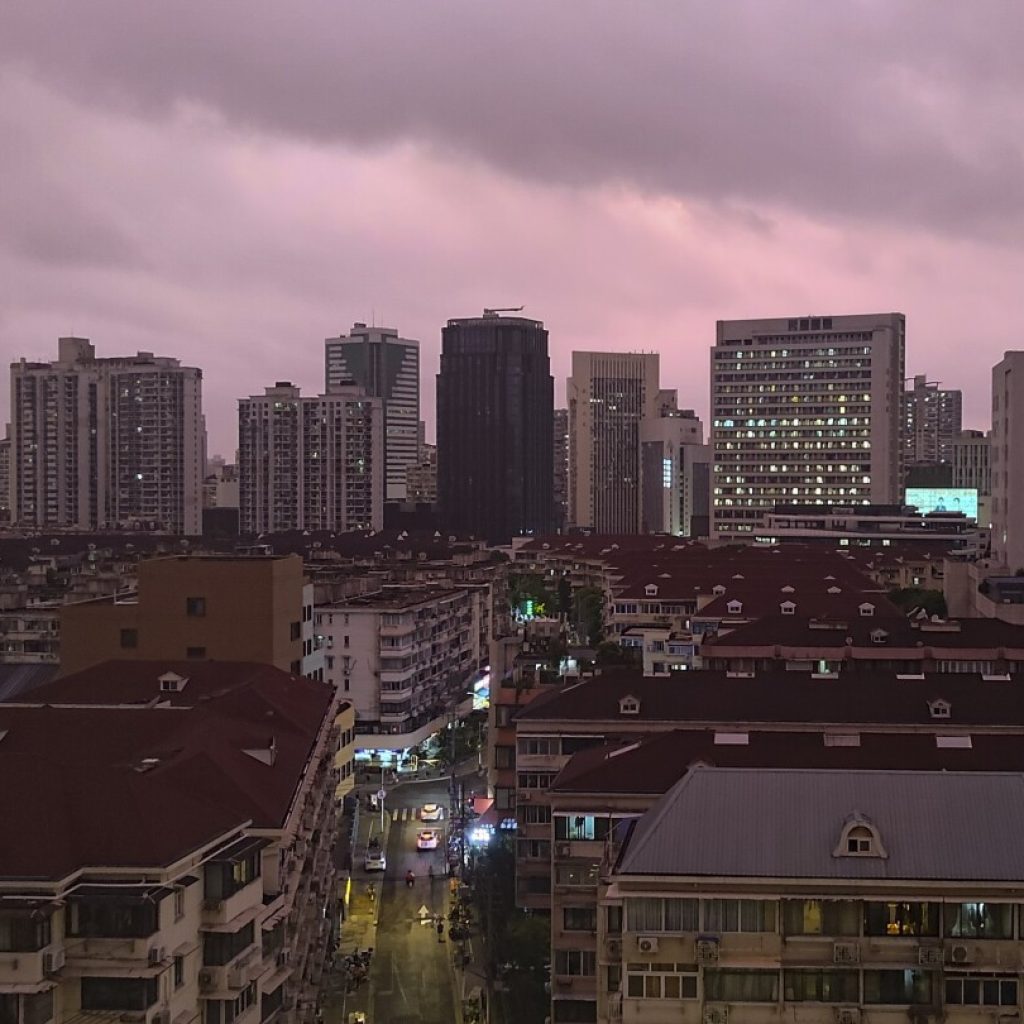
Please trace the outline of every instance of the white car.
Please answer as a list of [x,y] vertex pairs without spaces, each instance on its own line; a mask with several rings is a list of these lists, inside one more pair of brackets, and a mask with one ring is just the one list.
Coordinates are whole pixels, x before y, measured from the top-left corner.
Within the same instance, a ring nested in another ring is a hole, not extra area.
[[421,820],[425,822],[437,822],[442,820],[443,812],[439,804],[435,803],[427,803],[423,805],[420,814]]
[[419,832],[417,838],[417,850],[422,851],[433,850],[437,849],[439,842],[438,833],[433,830],[427,829]]
[[386,870],[386,857],[384,851],[378,847],[367,850],[364,861],[364,870],[368,872],[378,871],[383,872]]

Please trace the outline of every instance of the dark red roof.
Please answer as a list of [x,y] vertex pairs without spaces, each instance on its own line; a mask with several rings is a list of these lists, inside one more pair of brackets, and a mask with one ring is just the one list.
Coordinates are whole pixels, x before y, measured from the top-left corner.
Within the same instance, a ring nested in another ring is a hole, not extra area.
[[[261,828],[282,828],[334,694],[330,687],[270,667],[238,663],[108,662],[33,691],[33,704],[0,704],[0,817],[5,835],[18,837],[17,843],[0,843],[0,877],[55,879],[85,867],[162,866],[248,821]],[[191,678],[183,691],[157,703],[143,703],[141,694],[156,698],[156,676],[169,669]],[[273,759],[245,752],[268,752],[273,742]]]

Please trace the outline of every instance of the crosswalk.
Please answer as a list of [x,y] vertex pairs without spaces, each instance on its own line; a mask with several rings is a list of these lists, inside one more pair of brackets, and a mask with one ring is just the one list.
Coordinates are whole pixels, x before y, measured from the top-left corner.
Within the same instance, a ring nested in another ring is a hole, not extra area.
[[[391,810],[392,822],[403,822],[420,819],[421,815],[421,808],[417,807],[404,807]],[[430,822],[426,824],[436,824],[439,822]],[[442,819],[445,816],[442,810]]]

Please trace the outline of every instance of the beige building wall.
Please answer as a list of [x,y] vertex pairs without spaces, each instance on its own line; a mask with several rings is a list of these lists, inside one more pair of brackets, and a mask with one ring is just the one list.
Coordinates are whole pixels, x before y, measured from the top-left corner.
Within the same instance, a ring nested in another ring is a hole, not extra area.
[[992,493],[991,513],[993,561],[1012,571],[1024,568],[1024,351],[1010,351],[993,369],[992,384],[991,481]]

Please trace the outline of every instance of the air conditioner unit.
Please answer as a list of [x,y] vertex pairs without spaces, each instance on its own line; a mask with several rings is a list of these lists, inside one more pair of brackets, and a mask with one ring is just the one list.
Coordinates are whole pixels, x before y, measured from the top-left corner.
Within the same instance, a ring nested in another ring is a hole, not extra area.
[[44,974],[49,975],[55,974],[64,967],[66,958],[65,951],[62,947],[43,954],[43,970]]
[[720,951],[719,939],[711,937],[703,937],[697,939],[695,946],[695,957],[697,964],[705,965],[718,963]]
[[918,947],[918,961],[920,966],[941,966],[943,963],[943,948],[939,945],[922,945]]
[[529,790],[518,793],[517,798],[518,802],[528,802],[532,800],[532,796]]
[[655,953],[658,951],[659,941],[657,937],[651,936],[639,936],[637,940],[637,947],[640,953]]
[[834,1007],[834,1016],[835,1024],[860,1024],[861,1016],[860,1008],[855,1007]]
[[157,947],[155,946],[148,949],[148,962],[150,966],[155,966],[161,963],[164,959],[165,950],[164,947]]
[[729,1006],[721,1004],[708,1004],[704,1006],[703,1017],[703,1024],[728,1024],[729,1016]]
[[856,964],[860,962],[860,951],[859,944],[855,942],[837,942],[833,944],[833,962],[836,964]]
[[232,989],[242,989],[248,984],[248,971],[246,967],[236,967],[230,969],[227,973],[227,979],[228,987]]
[[201,990],[206,991],[213,989],[215,986],[215,981],[213,972],[208,970],[201,970],[198,975],[199,986]]
[[950,962],[956,964],[968,964],[972,962],[973,957],[971,948],[965,945],[953,945],[950,950]]
[[567,858],[571,856],[571,845],[568,843],[560,843],[556,845],[556,856],[563,858]]

